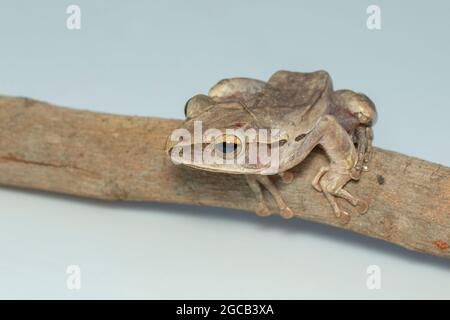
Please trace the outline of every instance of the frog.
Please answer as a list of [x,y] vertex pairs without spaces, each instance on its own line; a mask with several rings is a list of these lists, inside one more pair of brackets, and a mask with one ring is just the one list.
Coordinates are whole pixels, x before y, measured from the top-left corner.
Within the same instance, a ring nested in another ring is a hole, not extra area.
[[[172,135],[167,139],[166,152],[173,159],[178,154],[178,163],[200,170],[223,173],[244,175],[249,186],[257,199],[255,211],[259,216],[267,216],[272,213],[263,194],[263,187],[271,194],[283,218],[291,218],[295,215],[272,180],[278,175],[283,182],[289,184],[295,179],[292,169],[303,162],[316,147],[321,147],[325,152],[329,161],[328,165],[321,167],[311,182],[312,187],[323,194],[328,201],[336,218],[343,224],[349,223],[352,214],[341,208],[335,198],[341,198],[349,202],[360,214],[364,214],[370,209],[367,201],[353,195],[343,188],[351,180],[359,181],[362,173],[368,171],[372,150],[373,132],[372,128],[377,120],[377,111],[374,102],[364,94],[346,89],[334,91],[332,80],[328,72],[321,70],[310,72],[298,72],[282,70],[276,72],[266,81],[250,78],[240,77],[223,79],[211,87],[207,94],[198,94],[188,99],[185,105],[185,120],[179,129],[182,134]],[[225,161],[191,161],[196,152],[202,155],[209,154]],[[201,139],[195,139],[195,126],[200,123],[207,133],[213,131],[213,135],[201,135]],[[256,149],[266,150],[266,157],[257,152],[255,157],[250,151]],[[246,136],[241,132],[257,132],[265,133]],[[187,150],[181,160],[179,156],[183,150]]]

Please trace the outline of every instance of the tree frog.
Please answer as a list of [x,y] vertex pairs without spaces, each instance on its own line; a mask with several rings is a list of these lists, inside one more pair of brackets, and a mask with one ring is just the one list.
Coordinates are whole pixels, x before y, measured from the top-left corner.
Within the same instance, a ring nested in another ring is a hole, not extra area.
[[[271,176],[279,175],[285,183],[293,182],[294,176],[289,170],[302,162],[316,146],[321,146],[329,158],[330,164],[321,168],[313,180],[312,185],[318,192],[322,192],[329,202],[336,217],[344,224],[350,221],[350,214],[340,208],[335,198],[341,197],[357,208],[360,214],[367,212],[369,204],[364,200],[354,196],[344,189],[348,181],[359,179],[362,172],[368,170],[373,136],[371,127],[376,123],[377,113],[375,105],[366,95],[349,90],[340,90],[334,91],[331,78],[327,72],[322,70],[313,72],[301,72],[279,71],[274,74],[266,81],[247,78],[233,78],[221,80],[209,90],[207,95],[199,94],[188,100],[185,106],[186,119],[177,132],[169,137],[166,148],[169,155],[180,163],[200,170],[245,175],[249,186],[253,191],[257,199],[256,213],[265,217],[271,213],[263,196],[262,187],[266,188],[273,197],[280,210],[280,215],[285,218],[291,218],[294,214],[273,182]],[[201,124],[200,135],[198,128]]]

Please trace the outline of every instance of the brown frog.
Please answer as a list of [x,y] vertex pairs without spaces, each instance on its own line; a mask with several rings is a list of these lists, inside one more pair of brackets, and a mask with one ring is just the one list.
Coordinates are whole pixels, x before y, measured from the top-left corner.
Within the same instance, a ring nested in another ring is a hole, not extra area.
[[[326,153],[330,161],[328,166],[321,168],[312,182],[313,187],[318,191],[323,193],[332,206],[333,211],[344,225],[350,220],[350,214],[341,209],[337,203],[335,197],[343,198],[356,207],[361,215],[368,210],[367,202],[354,196],[343,188],[349,180],[358,180],[362,171],[367,171],[372,142],[372,126],[376,122],[377,113],[374,103],[365,95],[348,90],[333,90],[331,78],[327,72],[319,71],[308,73],[277,71],[267,82],[246,78],[234,78],[222,80],[211,88],[208,95],[197,95],[188,100],[185,107],[186,120],[178,133],[168,138],[167,151],[172,158],[179,157],[177,161],[196,169],[233,174],[244,174],[250,187],[258,199],[257,213],[263,216],[271,214],[262,194],[262,185],[271,193],[280,210],[281,217],[290,218],[294,214],[269,176],[279,174],[285,183],[291,183],[294,177],[289,170],[302,162],[316,146],[320,145]],[[195,130],[199,123],[202,127],[201,139],[195,137]],[[194,161],[196,156],[202,161]]]

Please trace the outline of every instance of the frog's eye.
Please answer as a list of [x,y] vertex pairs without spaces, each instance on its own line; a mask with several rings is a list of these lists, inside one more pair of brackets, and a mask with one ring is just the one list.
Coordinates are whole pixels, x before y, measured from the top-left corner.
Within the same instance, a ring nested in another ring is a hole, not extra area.
[[225,135],[216,140],[215,146],[215,150],[219,153],[218,154],[223,156],[224,157],[233,156],[238,154],[240,150],[241,143],[239,138],[233,135],[229,135],[227,136]]
[[222,153],[226,153],[235,152],[237,149],[238,148],[238,144],[235,143],[223,142],[220,144],[216,144],[216,149],[220,149],[218,150],[222,152]]
[[185,114],[188,120],[196,117],[198,116],[215,103],[213,99],[207,96],[199,94],[193,97],[186,102],[185,107]]

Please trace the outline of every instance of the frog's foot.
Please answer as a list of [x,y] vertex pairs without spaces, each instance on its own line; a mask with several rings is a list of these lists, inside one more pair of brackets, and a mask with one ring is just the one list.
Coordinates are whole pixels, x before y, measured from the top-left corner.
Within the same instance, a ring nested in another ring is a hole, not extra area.
[[285,171],[279,174],[279,175],[282,179],[282,181],[286,184],[291,184],[294,179],[294,174],[292,172],[288,171]]
[[320,186],[323,191],[323,193],[329,202],[332,208],[335,215],[339,220],[342,225],[348,224],[351,219],[351,215],[347,212],[341,209],[338,204],[335,197],[343,198],[348,201],[354,206],[360,205],[364,208],[364,204],[361,200],[354,197],[341,187],[346,184],[350,178],[349,174],[345,175],[339,174],[335,174],[337,173],[331,170],[322,178],[319,181]]
[[363,161],[362,170],[362,171],[366,172],[370,171],[369,168],[368,164],[369,164],[370,159],[370,155],[366,155],[366,156]]
[[[365,172],[369,171],[368,164],[368,160],[366,159],[362,160],[358,160],[357,165],[356,163],[355,168],[359,175],[360,177],[361,172]],[[353,178],[354,180],[358,180],[359,178],[359,177],[357,178]]]
[[336,202],[333,202],[332,206],[336,218],[340,220],[339,221],[341,225],[345,225],[348,224],[351,219],[351,215],[347,212],[339,208]]
[[288,219],[292,218],[294,215],[293,211],[288,207],[287,206],[281,209],[280,210],[280,214],[283,218]]
[[285,218],[289,218],[293,217],[293,213],[292,211],[287,205],[282,196],[280,192],[277,188],[271,181],[269,177],[265,175],[258,175],[260,176],[256,176],[256,178],[271,194],[280,210],[280,215]]
[[268,216],[271,214],[270,210],[264,202],[260,202],[256,210],[256,214],[263,217]]

